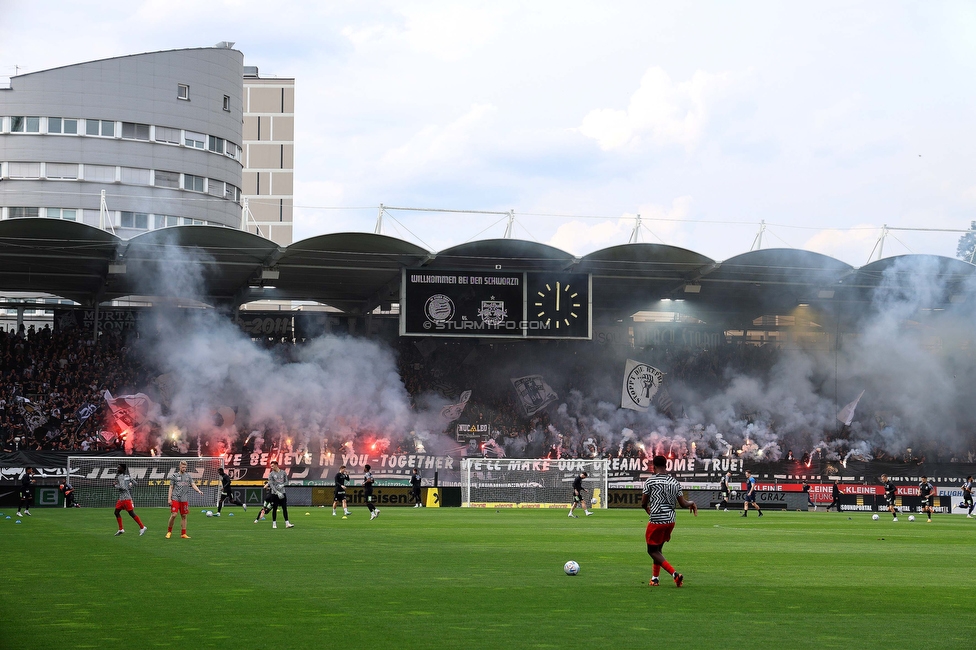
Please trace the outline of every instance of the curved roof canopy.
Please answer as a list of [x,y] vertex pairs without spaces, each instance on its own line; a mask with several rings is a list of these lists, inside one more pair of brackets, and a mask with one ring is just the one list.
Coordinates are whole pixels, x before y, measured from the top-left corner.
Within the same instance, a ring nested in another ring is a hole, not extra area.
[[263,299],[311,300],[328,304],[350,313],[364,313],[379,305],[399,301],[401,270],[410,268],[585,273],[592,275],[594,317],[619,319],[669,298],[688,301],[687,309],[705,319],[734,316],[742,323],[764,314],[789,312],[799,304],[812,303],[828,311],[836,304],[865,304],[880,292],[926,285],[938,287],[931,299],[957,303],[959,294],[973,293],[976,267],[954,259],[927,255],[909,255],[884,259],[858,269],[828,256],[796,249],[768,249],[744,253],[720,263],[691,250],[657,244],[625,244],[601,249],[580,258],[552,246],[520,240],[494,239],[466,243],[435,253],[395,237],[366,233],[335,233],[309,238],[285,247],[240,230],[207,226],[183,226],[147,232],[128,240],[80,223],[50,219],[13,219],[0,221],[0,290],[53,293],[88,305],[128,295],[164,295],[230,306]]

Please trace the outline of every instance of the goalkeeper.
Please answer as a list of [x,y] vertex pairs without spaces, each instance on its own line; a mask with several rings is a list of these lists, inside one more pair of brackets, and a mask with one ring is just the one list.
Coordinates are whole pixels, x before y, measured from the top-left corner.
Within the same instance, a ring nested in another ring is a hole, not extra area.
[[588,473],[585,470],[575,477],[573,484],[573,501],[568,517],[577,518],[579,517],[573,513],[577,507],[583,507],[586,517],[593,514],[587,507],[584,502],[586,490],[582,485],[582,481],[588,477]]

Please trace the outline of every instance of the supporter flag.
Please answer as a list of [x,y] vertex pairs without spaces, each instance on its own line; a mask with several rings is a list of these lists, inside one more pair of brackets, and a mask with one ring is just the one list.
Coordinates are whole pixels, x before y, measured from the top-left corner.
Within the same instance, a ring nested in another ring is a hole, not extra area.
[[865,391],[863,389],[856,399],[852,402],[843,407],[837,415],[837,420],[844,424],[846,426],[851,426],[853,419],[855,410],[860,400],[863,396]]
[[456,420],[460,417],[466,405],[470,399],[472,392],[471,390],[465,390],[461,395],[458,403],[448,405],[442,408],[441,412],[441,416],[448,422]]
[[110,392],[106,390],[103,395],[120,431],[132,430],[140,425],[146,420],[152,406],[152,402],[145,394],[141,393],[117,397],[113,397]]
[[623,380],[621,400],[621,407],[643,412],[649,409],[655,396],[661,387],[665,373],[654,367],[644,363],[628,359],[626,362]]
[[89,403],[85,403],[75,412],[75,418],[79,423],[83,423],[89,419],[96,412],[98,407],[96,405]]
[[38,406],[32,403],[29,399],[22,397],[17,397],[18,409],[27,428],[32,432],[47,423],[49,418]]
[[536,413],[557,400],[558,396],[552,388],[546,383],[541,375],[533,375],[517,378],[510,378],[524,412],[527,417]]

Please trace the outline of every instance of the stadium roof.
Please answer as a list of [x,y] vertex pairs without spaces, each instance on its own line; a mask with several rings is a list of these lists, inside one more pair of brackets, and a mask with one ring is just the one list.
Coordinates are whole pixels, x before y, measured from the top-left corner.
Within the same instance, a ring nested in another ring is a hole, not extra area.
[[336,233],[309,238],[285,247],[245,231],[209,226],[181,226],[147,232],[127,240],[82,223],[49,219],[13,219],[0,221],[0,291],[49,293],[89,305],[130,295],[162,295],[232,306],[260,299],[308,300],[324,303],[349,313],[360,314],[399,300],[401,268],[571,272],[592,274],[594,318],[618,319],[643,309],[660,309],[661,300],[685,300],[688,309],[706,321],[716,317],[750,319],[769,313],[787,313],[803,303],[829,309],[834,305],[867,304],[879,289],[897,291],[909,276],[915,279],[921,271],[945,289],[934,301],[957,301],[973,280],[974,266],[948,257],[913,255],[887,258],[858,269],[828,256],[796,249],[767,249],[750,252],[719,262],[690,250],[658,244],[640,243],[613,246],[579,257],[545,244],[511,239],[494,239],[465,243],[436,253],[397,238],[367,233]]

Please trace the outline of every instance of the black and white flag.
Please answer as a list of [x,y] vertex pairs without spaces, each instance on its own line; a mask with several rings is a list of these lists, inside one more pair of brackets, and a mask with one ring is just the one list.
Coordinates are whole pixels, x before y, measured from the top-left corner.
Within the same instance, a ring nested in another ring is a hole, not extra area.
[[557,400],[558,396],[552,388],[546,383],[541,375],[533,375],[517,378],[510,378],[524,412],[527,417],[536,413]]
[[456,420],[460,417],[466,405],[470,399],[472,392],[471,390],[467,390],[462,392],[458,403],[454,404],[450,404],[442,408],[441,412],[441,416],[448,422]]
[[648,364],[628,359],[625,366],[620,407],[643,412],[648,410],[664,379],[664,373],[658,369]]

